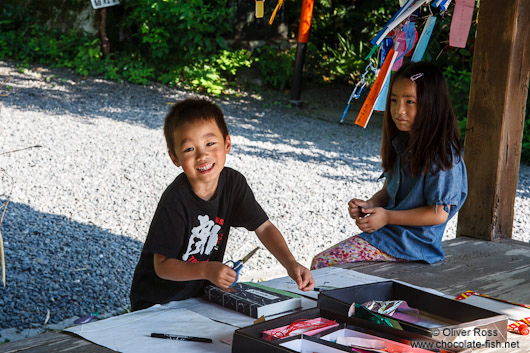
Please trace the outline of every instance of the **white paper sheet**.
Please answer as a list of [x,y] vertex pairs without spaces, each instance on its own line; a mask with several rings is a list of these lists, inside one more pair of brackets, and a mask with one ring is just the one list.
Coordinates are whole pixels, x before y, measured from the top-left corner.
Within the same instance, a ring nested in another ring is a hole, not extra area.
[[[389,280],[384,278],[365,274],[351,270],[334,267],[327,267],[311,271],[311,272],[316,284],[315,287],[323,289],[327,289],[342,288],[357,285],[379,282]],[[301,295],[317,300],[319,292],[315,291],[310,291],[306,292],[299,290],[295,282],[289,277],[282,277],[266,281],[260,283],[267,286],[292,292]]]
[[[255,319],[200,298],[193,298],[183,301],[177,301],[162,305],[156,305],[150,308],[70,328],[66,330],[102,346],[124,353],[145,353],[173,351],[184,352],[231,352],[231,346],[219,341],[233,336],[235,329],[252,325]],[[357,285],[386,281],[387,279],[341,268],[330,267],[311,271],[317,287],[324,289],[342,288]],[[292,292],[304,296],[302,300],[303,309],[315,307],[319,292],[315,291],[304,292],[299,290],[296,284],[291,278],[286,276],[260,283],[271,287]],[[149,337],[152,332],[186,335],[211,338],[214,343],[187,342],[154,338]],[[425,289],[432,292],[437,291]]]
[[[74,333],[92,342],[119,352],[129,353],[176,352],[231,352],[231,346],[219,341],[232,335],[235,328],[229,325],[213,321],[204,316],[187,309],[176,309],[157,305],[151,308],[74,327],[66,330]],[[213,343],[206,343],[153,338],[149,337],[152,332],[186,335],[213,339]]]
[[227,324],[234,326],[234,329],[248,326],[253,324],[256,319],[230,309],[225,308],[217,304],[209,302],[201,298],[192,298],[182,301],[174,301],[162,306],[172,309],[187,309],[204,316],[212,320]]

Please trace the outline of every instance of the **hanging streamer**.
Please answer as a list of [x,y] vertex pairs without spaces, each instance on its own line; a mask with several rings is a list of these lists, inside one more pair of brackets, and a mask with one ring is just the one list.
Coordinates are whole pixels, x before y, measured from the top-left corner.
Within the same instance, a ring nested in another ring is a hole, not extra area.
[[370,118],[374,108],[375,103],[384,82],[391,71],[390,69],[394,62],[397,56],[395,49],[391,49],[388,54],[374,83],[371,90],[362,107],[354,124],[356,124],[365,128]]
[[381,42],[391,30],[395,28],[399,23],[400,22],[396,22],[396,19],[402,14],[411,6],[414,1],[415,0],[408,0],[389,21],[372,40],[371,42],[375,47],[375,45],[379,45]]
[[366,85],[366,81],[365,78],[367,74],[371,71],[374,72],[375,76],[377,76],[378,72],[378,70],[374,67],[372,63],[371,62],[366,66],[365,71],[361,78],[361,80],[357,83],[352,92],[347,103],[347,105],[344,111],[341,119],[340,122],[342,124],[344,120],[351,103],[352,99],[357,99],[361,96],[362,91]]
[[[388,94],[390,78],[391,75],[388,75],[385,81],[374,106],[374,110],[379,111],[384,111],[386,108],[386,99]],[[392,49],[393,43],[393,38],[385,38],[382,43],[382,47],[381,62],[384,62],[387,54],[390,49]]]
[[269,21],[269,25],[272,25],[273,22],[277,12],[281,7],[283,3],[283,0],[278,0],[278,2],[271,16]]
[[417,32],[415,26],[415,22],[411,21],[411,22],[406,23],[403,28],[404,33],[405,31],[406,37],[406,49],[405,54],[409,53],[411,51],[415,44],[417,39]]
[[453,47],[465,48],[473,16],[473,12],[475,4],[475,0],[460,0],[454,4],[455,6],[451,23],[449,41],[449,45]]
[[369,53],[364,59],[365,60],[369,59],[380,46],[380,44],[376,46],[373,46],[370,52]]
[[374,106],[374,110],[377,111],[385,111],[386,107],[386,102],[389,89],[389,86],[391,75],[388,75],[385,81],[381,90]]
[[396,71],[401,67],[402,63],[402,58],[405,53],[406,45],[406,33],[400,30],[395,30],[394,42],[397,46],[396,53],[397,51],[397,57],[391,69],[392,71]]
[[429,16],[426,22],[419,40],[413,55],[410,61],[416,62],[421,61],[425,52],[431,36],[436,22],[436,16]]
[[415,3],[414,0],[409,0],[394,16],[372,40],[371,43],[378,46],[390,31],[396,27],[405,20],[422,5],[430,1],[431,0],[417,0]]
[[[411,51],[415,43],[416,35],[415,25],[414,22],[407,22],[403,27],[403,31],[396,30],[397,33],[395,35],[394,42],[398,43],[398,55],[392,67],[391,71],[397,71],[401,67],[403,62],[403,58],[407,53]],[[386,103],[386,98],[389,88],[390,76],[389,74],[383,85],[374,106],[374,110],[379,111],[384,111]]]
[[403,26],[403,30],[397,33],[396,41],[400,43],[398,50],[399,54],[392,68],[392,71],[397,71],[402,65],[403,61],[403,57],[410,51],[411,51],[413,46],[415,42],[416,34],[415,26],[414,22],[408,22]]
[[386,56],[391,49],[393,49],[394,45],[394,41],[392,37],[386,37],[382,42],[382,44],[381,49],[382,47],[381,54],[380,63],[384,63]]
[[441,13],[445,12],[449,6],[451,2],[451,0],[437,0],[432,3],[432,6],[436,8],[439,7]]

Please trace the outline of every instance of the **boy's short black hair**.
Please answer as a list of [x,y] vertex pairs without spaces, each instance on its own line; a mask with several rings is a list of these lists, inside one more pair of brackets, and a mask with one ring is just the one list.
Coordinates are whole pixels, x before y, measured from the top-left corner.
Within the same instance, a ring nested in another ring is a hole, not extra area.
[[174,153],[174,135],[176,130],[185,124],[203,120],[214,120],[216,123],[222,134],[225,140],[228,135],[228,129],[225,122],[224,115],[219,107],[212,101],[206,98],[192,97],[178,102],[171,107],[165,118],[164,127],[164,133],[168,149],[172,153]]

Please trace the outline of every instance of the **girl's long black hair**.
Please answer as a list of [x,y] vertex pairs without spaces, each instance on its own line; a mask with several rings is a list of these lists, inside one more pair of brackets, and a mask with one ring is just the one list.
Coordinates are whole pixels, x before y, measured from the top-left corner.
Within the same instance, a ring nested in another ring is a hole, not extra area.
[[412,127],[409,133],[408,144],[404,154],[405,158],[401,158],[402,167],[406,159],[408,160],[411,174],[415,176],[429,172],[434,173],[437,169],[446,170],[453,166],[453,158],[461,158],[462,147],[460,140],[460,133],[456,117],[450,100],[446,81],[441,70],[431,63],[425,62],[411,62],[403,64],[391,79],[384,117],[383,135],[381,153],[383,171],[392,171],[397,155],[392,146],[392,140],[400,133],[391,117],[390,108],[390,96],[394,83],[400,79],[409,79],[415,75],[420,77],[415,79],[417,100],[417,113]]

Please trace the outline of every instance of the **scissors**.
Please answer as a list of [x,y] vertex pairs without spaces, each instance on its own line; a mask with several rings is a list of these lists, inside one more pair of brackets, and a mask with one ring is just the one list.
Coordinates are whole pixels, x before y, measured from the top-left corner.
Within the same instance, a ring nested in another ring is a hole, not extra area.
[[256,247],[240,260],[235,262],[232,260],[228,260],[225,264],[225,265],[230,266],[235,272],[236,270],[236,279],[232,285],[229,287],[232,287],[237,283],[239,275],[239,273],[242,268],[244,263],[248,261],[259,249],[259,247]]

